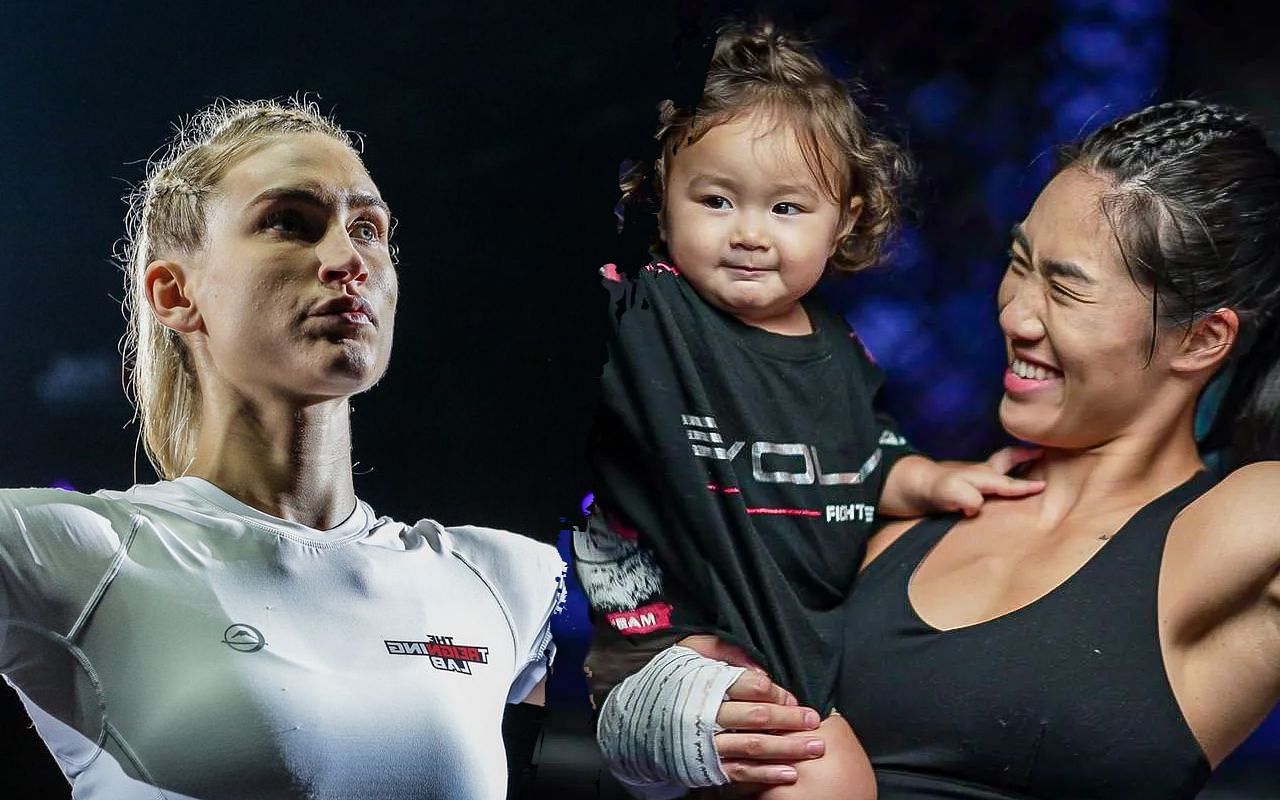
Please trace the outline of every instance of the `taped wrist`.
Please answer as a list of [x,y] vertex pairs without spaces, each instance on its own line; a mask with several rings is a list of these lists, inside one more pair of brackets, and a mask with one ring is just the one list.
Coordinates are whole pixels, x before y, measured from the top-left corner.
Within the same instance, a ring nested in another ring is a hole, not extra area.
[[746,669],[704,657],[689,648],[675,645],[658,654],[643,667],[612,690],[602,707],[597,727],[597,742],[612,773],[635,793],[654,800],[679,796],[689,788],[728,784],[713,738],[720,728],[714,722],[728,689]]

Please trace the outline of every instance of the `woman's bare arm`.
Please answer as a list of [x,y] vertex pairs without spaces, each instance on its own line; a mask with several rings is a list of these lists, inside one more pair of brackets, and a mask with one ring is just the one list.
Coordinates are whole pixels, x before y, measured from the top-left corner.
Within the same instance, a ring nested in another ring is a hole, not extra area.
[[1260,462],[1238,469],[1180,514],[1171,529],[1161,573],[1159,600],[1162,649],[1175,697],[1211,762],[1217,764],[1253,731],[1280,700],[1280,462]]

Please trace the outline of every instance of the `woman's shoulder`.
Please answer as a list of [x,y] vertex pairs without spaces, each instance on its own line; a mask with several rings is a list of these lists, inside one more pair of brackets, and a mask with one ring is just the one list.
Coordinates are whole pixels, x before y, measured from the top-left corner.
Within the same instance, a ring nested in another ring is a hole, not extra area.
[[868,543],[862,564],[864,570],[876,558],[917,525],[924,521],[928,517],[917,517],[908,519],[897,519],[887,523],[872,536]]
[[440,529],[445,548],[475,573],[486,586],[507,617],[519,652],[527,651],[538,642],[551,617],[565,602],[565,586],[564,577],[566,566],[555,547],[515,532],[478,526],[464,525]]
[[1280,461],[1259,461],[1239,468],[1226,475],[1189,507],[1188,511],[1199,512],[1198,516],[1208,515],[1235,528],[1246,531],[1265,530],[1273,534],[1280,534]]
[[566,565],[554,546],[511,531],[471,525],[442,528],[448,549],[481,577],[501,600],[508,604],[537,604],[561,591]]
[[17,508],[53,504],[93,505],[100,501],[121,494],[117,492],[104,491],[93,494],[86,493],[63,487],[21,487],[17,488],[0,488],[0,506],[7,508]]
[[96,553],[107,558],[116,552],[128,531],[135,508],[120,492],[101,492],[90,494],[56,488],[0,489],[0,552],[8,552],[13,558],[30,559],[34,564],[59,562],[64,558],[83,558]]
[[1280,506],[1280,494],[1275,491],[1280,485],[1280,460],[1265,460],[1251,463],[1233,470],[1220,480],[1207,494],[1235,495],[1243,492],[1265,494],[1267,489],[1271,491],[1270,500]]
[[1276,575],[1280,568],[1280,461],[1265,461],[1247,465],[1231,472],[1184,510],[1174,522],[1171,535],[1178,544],[1177,551],[1186,553],[1188,565],[1195,564],[1201,569],[1227,569],[1243,580],[1249,573],[1259,578]]
[[1249,534],[1264,533],[1280,542],[1280,461],[1260,461],[1243,466],[1226,475],[1187,510],[1200,512],[1197,516],[1209,516],[1227,526]]
[[555,547],[527,536],[507,530],[471,525],[461,525],[442,528],[448,538],[451,549],[465,559],[504,571],[528,572],[563,567],[563,563]]
[[112,517],[122,514],[129,515],[133,505],[126,497],[126,492],[104,490],[92,494],[61,488],[32,488],[0,488],[0,527],[28,523],[32,520],[39,519],[50,521],[61,520],[73,521],[88,516]]

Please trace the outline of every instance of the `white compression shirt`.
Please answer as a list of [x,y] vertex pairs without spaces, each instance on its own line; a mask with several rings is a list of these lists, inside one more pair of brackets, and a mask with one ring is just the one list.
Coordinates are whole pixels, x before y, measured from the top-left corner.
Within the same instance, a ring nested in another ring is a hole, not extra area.
[[257,512],[199,478],[184,479],[92,495],[41,489],[0,491],[0,671],[17,692],[72,786],[72,797],[93,800],[255,798],[445,798],[496,800],[504,796],[507,775],[500,728],[505,703],[521,701],[543,676],[553,653],[548,620],[563,598],[562,563],[554,548],[508,532],[471,527],[445,528],[427,520],[411,527],[375,515],[363,501],[342,525],[321,532]]

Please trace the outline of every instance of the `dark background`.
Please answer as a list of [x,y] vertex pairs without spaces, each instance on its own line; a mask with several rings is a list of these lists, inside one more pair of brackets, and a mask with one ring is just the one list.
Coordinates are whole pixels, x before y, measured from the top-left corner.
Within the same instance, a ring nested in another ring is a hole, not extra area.
[[[581,457],[602,349],[602,299],[594,272],[604,261],[634,262],[643,254],[613,233],[618,161],[648,153],[657,101],[678,91],[671,45],[679,19],[677,2],[495,4],[430,2],[351,5],[294,2],[143,6],[21,5],[0,0],[6,45],[0,51],[0,242],[9,254],[0,268],[0,406],[7,412],[0,442],[0,486],[64,485],[87,491],[152,480],[120,385],[121,277],[110,257],[123,230],[121,197],[177,118],[218,97],[278,97],[307,92],[344,125],[367,135],[366,163],[397,216],[403,290],[391,371],[377,388],[354,401],[358,493],[385,514],[502,526],[561,543],[589,487]],[[992,302],[1010,225],[1023,215],[1050,172],[1053,146],[1149,102],[1187,95],[1242,104],[1275,130],[1280,100],[1280,58],[1254,3],[1147,0],[841,3],[809,1],[763,5],[775,20],[808,30],[835,71],[865,84],[864,103],[879,127],[910,147],[922,169],[910,197],[913,213],[884,269],[824,289],[851,318],[890,376],[883,400],[920,447],[939,457],[980,458],[1004,441],[993,417],[1004,361]],[[590,725],[578,673],[587,627],[578,602],[558,621],[562,655],[553,682],[551,724],[540,751],[536,792],[547,797],[594,796],[597,770],[583,735]],[[67,791],[11,694],[0,705],[0,794],[57,798]],[[1280,797],[1280,723],[1274,717],[1219,774],[1215,797]]]

